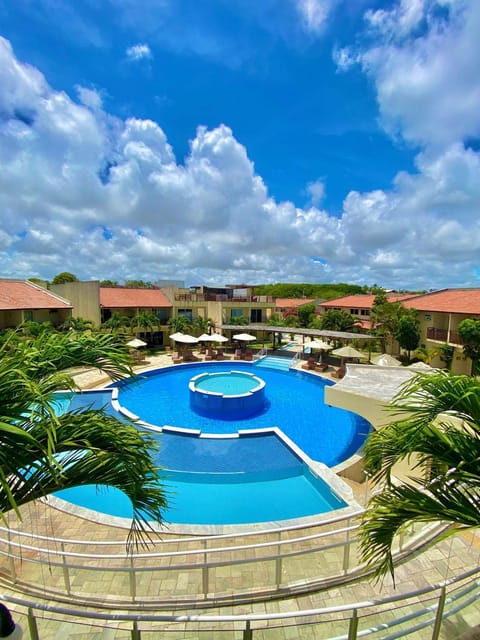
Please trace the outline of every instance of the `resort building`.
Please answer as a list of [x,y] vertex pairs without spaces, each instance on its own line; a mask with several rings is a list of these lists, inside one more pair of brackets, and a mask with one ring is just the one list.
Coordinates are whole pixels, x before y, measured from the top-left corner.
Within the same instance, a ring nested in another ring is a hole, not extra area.
[[[467,288],[465,289],[446,289],[430,293],[403,301],[402,304],[407,308],[417,310],[421,333],[421,342],[428,350],[437,350],[442,345],[448,344],[454,348],[453,359],[451,365],[452,372],[458,374],[471,374],[471,361],[463,355],[463,343],[458,332],[458,326],[464,319],[480,319],[480,289]],[[434,366],[443,367],[445,364],[437,354],[430,363]]]
[[305,305],[314,303],[317,307],[318,302],[314,299],[296,298],[275,298],[275,312],[285,318],[289,316],[298,316],[298,312],[299,308]]
[[[363,329],[371,329],[370,313],[376,296],[373,294],[358,294],[354,295],[349,295],[326,301],[320,303],[319,308],[321,314],[331,310],[341,310],[351,314],[355,320],[357,325]],[[387,298],[388,302],[401,302],[416,296],[415,294],[400,294],[388,293]]]
[[48,322],[55,326],[62,324],[66,319],[72,316],[73,306],[70,301],[29,281],[10,279],[1,279],[0,284],[0,329],[14,328],[27,321]]
[[190,319],[198,317],[211,319],[216,326],[237,322],[240,318],[244,318],[248,323],[266,323],[275,311],[275,300],[272,296],[256,295],[254,286],[245,285],[227,285],[223,287],[198,286],[182,289],[172,287],[162,288],[172,304],[172,317],[185,316]]

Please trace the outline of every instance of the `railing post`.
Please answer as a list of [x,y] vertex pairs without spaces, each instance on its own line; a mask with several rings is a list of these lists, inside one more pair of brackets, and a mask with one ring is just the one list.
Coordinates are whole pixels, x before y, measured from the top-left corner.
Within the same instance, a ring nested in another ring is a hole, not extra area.
[[141,640],[141,633],[138,627],[138,623],[137,621],[133,621],[133,627],[131,633],[131,640]]
[[32,608],[28,607],[28,624],[30,635],[31,640],[40,640],[38,632],[38,629],[35,616]]
[[364,472],[365,477],[365,481],[364,504],[365,508],[367,506],[369,497],[369,481],[370,475],[368,472]]
[[129,573],[130,593],[132,601],[135,601],[136,599],[137,592],[136,587],[136,573],[135,571],[133,555],[130,555],[130,566]]
[[356,609],[354,609],[352,613],[352,616],[350,620],[348,634],[348,640],[356,640],[357,638],[358,622],[358,614]]
[[343,568],[344,573],[347,573],[349,568],[350,552],[350,517],[347,520],[347,526],[346,539],[344,547]]
[[203,594],[205,598],[206,599],[207,599],[209,590],[209,575],[208,566],[203,565],[202,570],[202,580]]
[[246,626],[243,632],[243,640],[252,640],[253,636],[253,633],[251,628],[251,624],[249,620],[246,621]]
[[[206,600],[207,599],[209,590],[209,579],[208,558],[208,554],[204,552],[203,557],[202,578],[202,582],[203,594]],[[204,541],[204,549],[207,550],[207,538]]]
[[445,604],[446,596],[446,588],[444,585],[441,589],[438,601],[437,609],[434,626],[432,634],[432,640],[438,640],[443,620],[443,616]]
[[12,578],[12,582],[15,583],[17,578],[16,579],[15,561],[13,557],[11,542],[11,535],[10,528],[8,528],[8,549],[9,561],[11,572]]
[[[282,549],[281,545],[277,545],[277,557],[275,561],[275,578],[276,588],[279,589],[282,581],[282,566],[283,564],[281,554],[281,549]],[[280,543],[282,536],[281,529],[278,533],[278,540]]]
[[69,572],[68,563],[67,565],[65,554],[65,546],[63,542],[61,544],[62,559],[63,571],[64,583],[66,591],[68,595],[71,595],[71,586]]

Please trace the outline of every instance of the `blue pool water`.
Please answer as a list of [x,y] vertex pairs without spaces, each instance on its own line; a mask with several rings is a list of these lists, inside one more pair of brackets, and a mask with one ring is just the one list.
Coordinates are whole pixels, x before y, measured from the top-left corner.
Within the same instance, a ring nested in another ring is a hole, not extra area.
[[[253,364],[236,362],[233,368],[223,361],[218,363],[185,365],[145,374],[141,382],[119,383],[119,403],[146,422],[160,426],[168,425],[196,430],[212,434],[233,434],[240,430],[278,427],[310,457],[329,466],[336,465],[354,454],[362,445],[370,429],[370,425],[364,419],[353,413],[325,405],[324,400],[324,387],[331,382],[322,378],[297,371],[290,372],[256,368]],[[213,416],[199,415],[191,410],[188,383],[193,376],[204,372],[226,370],[230,368],[252,372],[266,382],[264,411],[244,419],[229,420]]]
[[[168,508],[164,513],[164,521],[179,524],[216,525],[257,523],[309,516],[345,507],[346,503],[342,500],[320,479],[315,477],[308,469],[299,468],[288,472],[283,471],[252,474],[218,473],[164,472],[162,482],[168,494]],[[122,492],[108,487],[97,488],[92,485],[58,492],[56,496],[80,506],[118,517],[131,518],[132,510],[130,501]]]
[[253,377],[245,375],[240,372],[233,371],[231,372],[219,372],[215,374],[207,373],[199,379],[195,381],[195,388],[216,393],[221,393],[225,395],[236,395],[248,393],[257,387],[259,383],[257,379]]
[[[190,409],[188,382],[194,376],[206,371],[229,370],[233,368],[224,362],[205,365],[184,365],[145,374],[140,381],[129,381],[118,384],[120,404],[149,423],[199,430],[203,434],[173,432],[167,429],[160,432],[148,432],[161,444],[155,455],[160,471],[160,479],[167,492],[169,505],[164,515],[164,522],[183,524],[235,524],[287,520],[331,511],[347,505],[324,481],[313,474],[305,462],[274,432],[238,435],[238,431],[277,426],[310,457],[330,466],[345,459],[359,449],[369,431],[369,424],[354,414],[324,405],[323,392],[328,381],[299,372],[286,372],[255,369],[255,365],[235,362],[234,370],[250,371],[266,381],[266,402],[260,414],[246,419],[231,420],[199,416]],[[130,518],[132,514],[130,501],[117,489],[90,486],[55,493],[60,497],[77,505],[115,516]],[[57,396],[56,409],[59,413],[84,407],[101,408],[119,417],[111,404],[111,390]]]

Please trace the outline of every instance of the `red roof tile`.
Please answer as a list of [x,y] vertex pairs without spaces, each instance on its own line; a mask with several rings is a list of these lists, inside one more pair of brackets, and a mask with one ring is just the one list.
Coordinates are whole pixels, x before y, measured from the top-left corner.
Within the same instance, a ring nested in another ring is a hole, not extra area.
[[15,280],[0,280],[0,310],[18,310],[41,309],[68,309],[73,306],[66,300],[39,286],[27,281]]
[[416,309],[420,311],[441,312],[456,313],[470,315],[480,315],[480,289],[446,289],[426,294],[421,295],[404,302],[404,307]]
[[[358,294],[354,295],[351,295],[322,302],[320,306],[330,308],[342,307],[349,308],[359,308],[370,309],[373,305],[376,296],[372,294]],[[388,302],[397,302],[409,299],[416,294],[387,294],[387,298]]]
[[100,287],[100,305],[104,308],[151,308],[172,307],[171,303],[162,291],[158,289],[130,288],[112,287]]
[[305,304],[309,304],[315,301],[313,299],[306,299],[302,298],[298,299],[289,299],[277,298],[275,301],[276,308],[296,308]]

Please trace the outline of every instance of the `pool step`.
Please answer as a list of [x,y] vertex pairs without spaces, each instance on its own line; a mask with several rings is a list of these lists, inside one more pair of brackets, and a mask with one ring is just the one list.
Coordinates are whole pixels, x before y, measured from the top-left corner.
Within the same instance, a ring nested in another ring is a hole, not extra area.
[[290,364],[292,359],[278,356],[266,356],[256,361],[255,366],[261,368],[266,368],[287,371],[289,370]]

